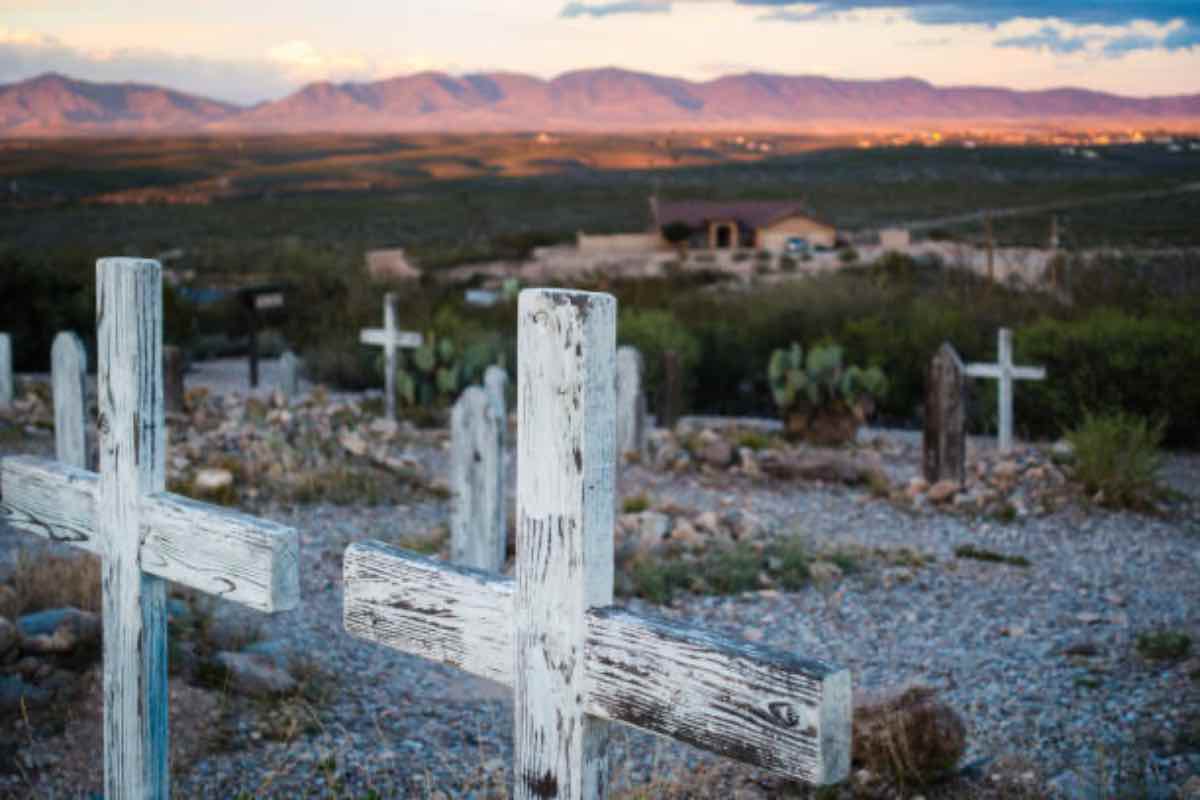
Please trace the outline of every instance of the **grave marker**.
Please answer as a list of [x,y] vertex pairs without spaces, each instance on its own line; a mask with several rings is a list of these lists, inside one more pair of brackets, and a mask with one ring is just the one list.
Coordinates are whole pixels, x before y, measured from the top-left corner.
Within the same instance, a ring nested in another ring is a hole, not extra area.
[[385,400],[386,416],[390,419],[396,419],[396,352],[398,348],[415,349],[422,345],[423,339],[420,333],[402,331],[398,329],[396,309],[397,296],[393,293],[386,293],[383,300],[384,324],[383,329],[363,329],[360,333],[360,344],[383,347],[385,355]]
[[515,580],[441,562],[374,542],[352,544],[345,553],[345,625],[349,633],[394,649],[440,661],[515,688],[515,798],[600,798],[606,794],[606,723],[626,723],[801,780],[823,785],[843,781],[849,770],[851,685],[847,670],[611,606],[615,500],[615,300],[607,295],[551,290],[522,291],[519,304],[518,451],[518,520]]
[[1012,359],[1012,333],[1010,329],[1000,328],[998,335],[998,364],[972,363],[967,365],[966,372],[968,376],[998,379],[998,446],[1001,451],[1008,451],[1012,449],[1013,427],[1013,380],[1044,380],[1047,372],[1041,367],[1026,367],[1014,366]]
[[0,409],[8,408],[12,405],[14,393],[14,385],[11,346],[11,337],[6,333],[0,333]]
[[97,265],[99,442],[100,474],[43,459],[20,457],[0,459],[0,515],[10,526],[91,552],[102,559],[104,694],[104,757],[105,797],[109,800],[164,798],[169,795],[165,581],[169,580],[264,611],[293,609],[299,601],[298,538],[294,529],[165,493],[165,424],[163,403],[161,267],[154,261],[118,258],[100,260]]
[[298,356],[289,349],[281,355],[279,367],[280,373],[280,380],[279,389],[289,401],[299,394],[299,377],[301,366],[301,362]]
[[508,375],[507,370],[493,364],[484,371],[484,388],[488,395],[489,406],[497,421],[498,460],[495,478],[496,484],[496,496],[499,500],[496,507],[499,534],[507,549],[508,528],[507,499],[507,472],[508,424],[507,397]]
[[679,355],[674,349],[663,352],[662,361],[663,371],[660,392],[658,425],[669,430],[673,429],[682,411],[682,376]]
[[645,454],[646,436],[646,403],[643,388],[643,358],[636,348],[626,346],[616,349],[616,387],[617,417],[616,421],[618,456],[622,460],[630,454],[635,454],[640,457]]
[[453,494],[451,513],[451,545],[452,559],[455,563],[497,573],[504,566],[506,545],[504,526],[503,498],[499,493],[503,454],[501,447],[500,423],[493,409],[487,392],[481,387],[471,386],[464,391],[451,411],[451,487]]
[[90,465],[87,444],[87,361],[86,350],[80,337],[73,332],[63,331],[56,335],[52,347],[52,394],[54,409],[54,421],[56,457],[59,462],[80,469],[88,469]]
[[244,287],[238,290],[247,315],[249,339],[249,380],[251,389],[258,387],[259,368],[258,335],[262,315],[285,308],[285,291],[287,287],[282,284],[268,284],[264,285]]
[[954,348],[948,342],[942,344],[929,366],[926,377],[923,446],[923,475],[930,485],[942,480],[951,480],[961,484],[965,483],[965,448],[964,367]]

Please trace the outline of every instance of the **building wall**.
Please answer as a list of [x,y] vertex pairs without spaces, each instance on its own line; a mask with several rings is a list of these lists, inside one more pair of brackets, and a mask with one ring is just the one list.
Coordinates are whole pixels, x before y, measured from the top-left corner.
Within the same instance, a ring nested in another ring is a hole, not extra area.
[[795,236],[804,237],[811,245],[835,246],[837,229],[806,217],[796,216],[786,218],[766,227],[759,228],[758,244],[759,248],[775,251],[782,250],[786,244],[787,239]]
[[603,235],[590,235],[579,233],[577,237],[577,249],[582,253],[602,254],[607,253],[640,253],[655,252],[665,248],[665,242],[657,233],[634,233]]
[[910,233],[907,229],[899,228],[886,228],[879,231],[881,248],[895,250],[903,250],[909,247],[911,243]]

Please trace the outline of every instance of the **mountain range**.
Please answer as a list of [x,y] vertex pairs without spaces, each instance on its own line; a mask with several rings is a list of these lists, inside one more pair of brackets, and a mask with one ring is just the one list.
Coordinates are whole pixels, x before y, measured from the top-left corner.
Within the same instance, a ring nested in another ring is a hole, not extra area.
[[612,68],[572,71],[548,80],[517,73],[497,72],[453,76],[433,71],[362,83],[312,83],[279,100],[243,106],[152,85],[129,83],[94,83],[52,73],[0,87],[0,136],[210,133],[559,130],[612,131],[749,127],[800,128],[837,124],[860,128],[925,123],[966,126],[984,123],[1078,123],[1180,121],[1200,123],[1200,94],[1137,98],[1075,88],[1023,91],[990,87],[938,87],[919,79],[843,80],[826,77],[747,73],[700,82]]

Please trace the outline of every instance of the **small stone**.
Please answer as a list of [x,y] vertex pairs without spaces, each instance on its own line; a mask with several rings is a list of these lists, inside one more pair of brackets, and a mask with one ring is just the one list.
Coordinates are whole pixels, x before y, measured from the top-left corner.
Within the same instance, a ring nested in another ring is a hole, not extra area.
[[746,447],[738,448],[739,467],[746,476],[758,477],[762,475],[755,453],[752,449]]
[[1064,648],[1063,654],[1069,656],[1095,657],[1101,654],[1101,648],[1094,641],[1088,640],[1081,640],[1070,644]]
[[1100,623],[1103,619],[1100,614],[1089,612],[1083,612],[1076,615],[1076,619],[1081,623],[1085,625],[1091,625]]
[[959,491],[961,487],[956,481],[950,480],[942,480],[930,486],[927,496],[930,502],[938,504],[951,500]]
[[835,581],[839,579],[843,576],[843,570],[834,563],[826,561],[815,561],[809,565],[809,572],[810,576],[814,581],[822,583]]
[[652,552],[661,546],[664,540],[672,530],[670,517],[660,512],[654,511],[646,511],[638,514],[637,528],[639,537],[638,550],[644,553]]
[[399,423],[395,420],[385,417],[378,417],[371,422],[368,429],[375,436],[387,439],[393,439],[398,435],[400,428]]
[[929,482],[922,477],[917,476],[910,479],[905,490],[906,494],[911,498],[915,498],[929,490],[930,486]]
[[720,521],[716,512],[709,510],[701,513],[694,518],[693,523],[696,529],[712,535],[720,533]]
[[289,673],[275,666],[270,657],[248,653],[240,653],[221,651],[215,655],[215,661],[229,673],[229,687],[237,693],[249,696],[262,697],[284,694],[296,690],[296,681]]
[[997,464],[992,470],[992,478],[997,481],[1006,482],[1013,481],[1020,471],[1019,465],[1015,461],[1007,460]]
[[698,456],[701,461],[711,466],[719,468],[725,468],[732,462],[734,454],[733,447],[731,443],[711,430],[705,430],[697,437],[699,448]]
[[679,519],[671,530],[670,539],[690,548],[698,548],[704,545],[704,539],[697,531],[695,527],[686,519]]
[[233,486],[234,478],[232,471],[221,468],[205,468],[198,471],[194,480],[194,486],[197,491],[207,494],[218,493]]
[[762,640],[764,636],[764,631],[760,628],[755,627],[742,630],[742,637],[747,641],[754,642],[758,642]]
[[368,443],[362,436],[355,432],[346,431],[339,435],[338,440],[344,450],[355,456],[365,456],[368,450]]

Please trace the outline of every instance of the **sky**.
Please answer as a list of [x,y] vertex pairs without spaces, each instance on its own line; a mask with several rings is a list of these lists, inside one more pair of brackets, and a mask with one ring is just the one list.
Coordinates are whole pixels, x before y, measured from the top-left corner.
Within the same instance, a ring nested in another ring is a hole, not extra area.
[[938,85],[994,85],[1025,89],[1074,86],[1141,96],[1200,92],[1200,0],[823,0],[801,3],[784,0],[353,0],[336,4],[325,0],[162,0],[112,0],[84,4],[76,0],[0,0],[0,84],[54,71],[94,81],[145,81],[244,104],[279,98],[314,80],[367,81],[426,70],[463,73],[502,70],[551,77],[575,69],[612,66],[700,80],[750,71],[866,79],[916,76]]

